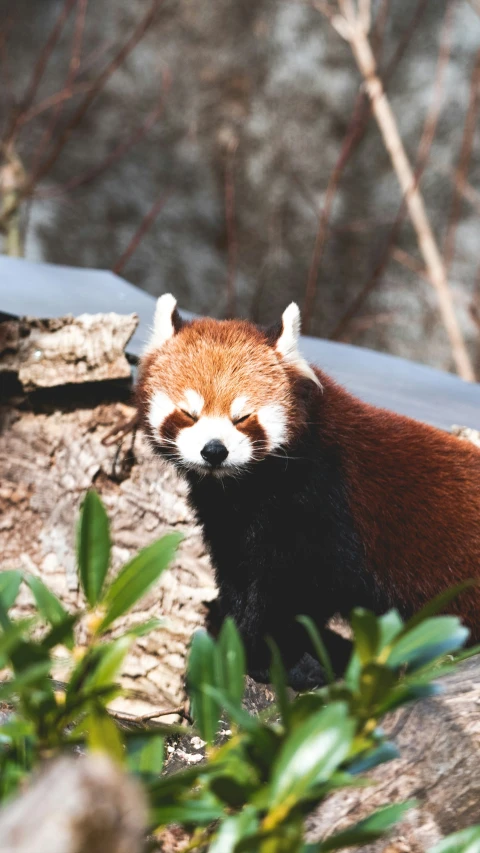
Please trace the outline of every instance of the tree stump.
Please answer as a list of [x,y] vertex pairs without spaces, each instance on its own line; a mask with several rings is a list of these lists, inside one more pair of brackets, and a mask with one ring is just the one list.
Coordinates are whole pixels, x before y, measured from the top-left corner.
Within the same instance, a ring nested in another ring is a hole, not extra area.
[[[126,402],[131,395],[130,368],[123,354],[107,352],[105,341],[122,340],[122,349],[136,325],[131,318],[97,315],[95,321],[63,319],[49,322],[57,342],[47,346],[45,324],[38,321],[11,321],[0,325],[0,375],[4,376],[4,397],[0,412],[0,571],[16,567],[40,577],[72,609],[80,603],[75,563],[75,529],[79,507],[86,490],[94,486],[102,497],[111,521],[113,572],[141,548],[172,529],[180,530],[185,536],[171,570],[166,571],[159,584],[128,617],[132,623],[159,616],[165,618],[165,627],[139,639],[127,661],[122,685],[136,694],[116,701],[113,707],[138,714],[177,707],[184,699],[185,656],[190,636],[204,621],[204,604],[216,596],[213,576],[200,532],[186,503],[186,486],[172,469],[154,457],[142,436],[130,432],[116,443],[105,445],[102,441],[117,425],[133,420],[136,410]],[[42,325],[43,355],[52,354],[46,369],[49,385],[29,370],[33,346],[17,343],[36,336]],[[28,591],[22,588],[17,610],[25,616],[33,604]],[[63,334],[68,371],[63,371],[59,334]],[[108,380],[101,366],[101,352],[109,361]],[[88,327],[92,339],[88,347],[83,332]],[[7,375],[17,378],[14,384],[5,380]]]

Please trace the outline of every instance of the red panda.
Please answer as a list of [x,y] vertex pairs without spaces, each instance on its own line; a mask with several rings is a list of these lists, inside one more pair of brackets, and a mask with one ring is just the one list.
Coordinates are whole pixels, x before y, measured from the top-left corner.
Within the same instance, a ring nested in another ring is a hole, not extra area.
[[[303,359],[299,351],[300,315],[295,303],[286,309],[278,326],[266,330],[246,321],[201,319],[182,323],[173,297],[167,293],[158,300],[152,338],[141,363],[137,392],[140,421],[156,452],[174,464],[188,481],[190,502],[203,529],[217,577],[221,615],[232,615],[246,644],[250,673],[264,679],[270,658],[264,637],[272,635],[281,649],[293,686],[307,686],[311,677],[306,662],[309,645],[304,631],[295,620],[298,614],[309,614],[322,630],[334,613],[347,616],[355,605],[380,613],[393,606],[407,617],[444,589],[480,573],[480,451],[466,442],[428,426],[361,402]],[[480,641],[480,592],[475,586],[449,608],[461,616],[475,641]],[[333,634],[325,635],[338,670],[345,664],[344,641]]]

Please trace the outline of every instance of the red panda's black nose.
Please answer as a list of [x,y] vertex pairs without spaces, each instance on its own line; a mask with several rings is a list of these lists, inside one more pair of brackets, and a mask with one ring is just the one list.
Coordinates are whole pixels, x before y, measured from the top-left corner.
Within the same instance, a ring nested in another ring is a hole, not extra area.
[[213,466],[218,466],[228,457],[228,451],[224,444],[216,438],[207,442],[201,451],[201,455],[203,459]]

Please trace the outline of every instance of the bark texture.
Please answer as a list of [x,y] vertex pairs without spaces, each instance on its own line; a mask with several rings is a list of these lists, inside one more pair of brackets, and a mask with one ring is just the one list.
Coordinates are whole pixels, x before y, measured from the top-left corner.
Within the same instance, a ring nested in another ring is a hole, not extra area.
[[43,320],[27,318],[0,323],[0,373],[12,373],[17,376],[23,391],[30,392],[39,388],[50,388],[66,384],[129,378],[130,368],[123,350],[137,327],[138,318],[134,315],[105,314],[73,316]]
[[379,806],[414,798],[418,800],[418,807],[411,810],[389,839],[362,847],[362,853],[426,853],[432,845],[448,834],[480,822],[480,660],[477,656],[459,666],[457,672],[441,680],[445,691],[441,696],[400,710],[386,718],[384,729],[400,750],[400,758],[382,766],[368,775],[375,782],[374,786],[333,795],[309,821],[309,835],[318,839],[356,822]]

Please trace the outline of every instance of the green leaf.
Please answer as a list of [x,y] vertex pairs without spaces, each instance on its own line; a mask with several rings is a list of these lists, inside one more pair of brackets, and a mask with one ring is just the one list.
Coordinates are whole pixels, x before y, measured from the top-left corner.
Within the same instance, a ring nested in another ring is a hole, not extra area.
[[369,750],[364,754],[356,757],[348,766],[349,773],[354,775],[368,771],[381,764],[395,759],[399,757],[399,752],[394,743],[386,742],[373,750]]
[[409,670],[412,671],[446,654],[462,647],[468,637],[468,629],[462,625],[459,619],[454,616],[441,616],[425,620],[397,639],[387,659],[387,665],[395,668],[405,664],[409,664]]
[[163,769],[165,754],[164,738],[161,736],[144,737],[140,736],[130,739],[128,743],[128,766],[130,771],[148,779],[153,778],[155,779],[159,777]]
[[160,806],[153,809],[153,819],[155,827],[164,826],[171,823],[178,823],[187,826],[197,827],[200,826],[207,826],[214,821],[218,820],[223,817],[224,809],[224,805],[211,798],[204,798],[197,800],[187,800],[183,803]]
[[278,707],[284,727],[288,730],[290,726],[290,704],[288,696],[286,674],[278,647],[272,638],[268,638],[268,643],[272,653],[272,658],[270,672],[271,681],[275,689]]
[[151,802],[154,807],[160,807],[168,801],[176,802],[183,796],[187,794],[198,784],[198,780],[203,777],[207,777],[222,770],[223,765],[212,761],[208,764],[203,764],[185,769],[151,782],[148,786],[149,797]]
[[[25,580],[31,590],[36,602],[39,611],[41,615],[51,626],[56,627],[62,625],[66,625],[72,619],[63,606],[60,601],[46,586],[40,579],[33,576],[27,576]],[[73,644],[73,631],[64,633],[64,641],[67,646],[72,648]]]
[[68,648],[73,648],[74,640],[73,629],[79,618],[79,614],[68,614],[64,620],[54,625],[44,638],[41,643],[42,648],[49,650],[60,644],[64,645]]
[[106,607],[106,614],[98,629],[98,633],[102,632],[116,619],[124,614],[146,594],[170,563],[183,536],[177,532],[166,535],[142,550],[130,562],[126,564],[108,588],[102,602]]
[[48,676],[51,668],[51,661],[45,661],[38,663],[34,663],[14,678],[8,681],[4,682],[0,685],[0,700],[6,700],[16,695],[26,688],[43,687],[47,681]]
[[409,801],[404,803],[386,806],[355,825],[328,838],[317,846],[307,847],[306,850],[315,850],[319,853],[328,853],[332,851],[375,841],[380,838],[396,824],[403,816],[405,812],[416,805],[415,801]]
[[244,696],[246,662],[243,644],[234,622],[231,618],[227,618],[224,622],[218,638],[216,659],[217,671],[217,684],[229,698],[230,702],[240,707]]
[[30,619],[25,619],[14,622],[10,622],[5,630],[0,633],[0,658],[2,669],[6,664],[5,659],[10,658],[12,653],[24,642],[24,637],[26,633],[34,624],[34,620]]
[[203,739],[209,743],[213,743],[218,727],[220,708],[217,698],[209,693],[206,688],[216,686],[216,647],[212,638],[205,631],[198,631],[194,634],[188,659],[187,676],[187,688],[191,696],[192,704],[192,715]]
[[361,672],[359,681],[360,701],[363,708],[367,709],[368,714],[374,716],[378,703],[384,700],[394,686],[397,680],[396,673],[387,667],[375,662],[371,662],[363,667]]
[[87,743],[91,751],[106,753],[115,761],[119,763],[123,763],[124,757],[124,750],[119,731],[113,719],[109,716],[107,712],[96,710],[85,718],[82,725],[87,734]]
[[260,726],[260,722],[258,718],[251,715],[241,706],[234,704],[222,690],[209,684],[204,684],[202,688],[206,695],[210,697],[216,705],[218,717],[220,716],[222,709],[225,710],[231,721],[237,724],[243,731],[253,733],[257,732]]
[[77,558],[81,583],[84,594],[90,607],[94,607],[99,601],[109,564],[111,547],[108,518],[103,504],[99,496],[94,490],[88,491],[82,504],[78,528],[77,543]]
[[313,717],[308,719],[292,732],[286,740],[274,765],[272,772],[272,780],[270,788],[271,798],[271,811],[284,803],[287,799],[293,806],[307,793],[310,786],[325,781],[346,757],[349,751],[355,730],[355,722],[349,718],[347,706],[343,703],[334,703]]
[[16,600],[23,577],[22,572],[15,570],[8,570],[0,572],[0,599],[2,602],[3,606],[7,611],[12,607]]
[[256,810],[251,806],[247,806],[238,814],[231,817],[227,817],[222,823],[219,830],[209,848],[209,853],[234,853],[239,842],[247,838],[257,832],[259,825],[259,820]]
[[153,618],[145,622],[128,628],[128,634],[136,638],[145,636],[153,631],[165,626],[165,620],[163,619]]
[[480,849],[480,825],[476,825],[453,834],[447,837],[430,849],[429,853],[479,853]]
[[415,627],[425,621],[429,618],[445,610],[448,604],[466,590],[478,585],[478,580],[474,579],[470,579],[454,586],[442,592],[429,602],[425,606],[406,622],[401,635],[409,633]]
[[354,646],[362,664],[368,663],[376,656],[380,642],[380,627],[378,619],[370,611],[360,608],[356,608],[351,615],[351,625],[354,636]]
[[327,650],[317,627],[311,618],[305,615],[297,616],[297,621],[304,626],[308,634],[316,654],[318,660],[325,669],[325,676],[328,684],[335,682],[335,676],[331,662]]
[[121,667],[133,643],[134,638],[127,634],[112,642],[99,647],[99,653],[96,660],[96,664],[93,669],[86,682],[88,688],[108,686],[115,683]]
[[392,643],[393,639],[397,637],[403,629],[404,625],[403,621],[397,610],[393,609],[378,618],[378,622],[380,631],[380,649],[384,648],[388,645]]

